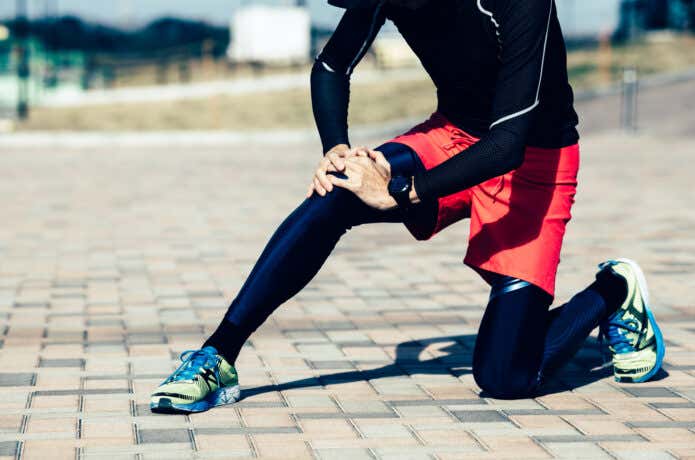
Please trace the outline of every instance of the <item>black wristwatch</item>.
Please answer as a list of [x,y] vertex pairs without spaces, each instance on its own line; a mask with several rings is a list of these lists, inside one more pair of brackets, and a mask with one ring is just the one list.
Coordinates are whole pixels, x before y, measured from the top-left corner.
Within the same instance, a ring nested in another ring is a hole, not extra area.
[[393,176],[388,185],[388,193],[394,198],[397,203],[399,208],[404,212],[410,207],[411,203],[409,195],[412,188],[412,178],[403,176]]

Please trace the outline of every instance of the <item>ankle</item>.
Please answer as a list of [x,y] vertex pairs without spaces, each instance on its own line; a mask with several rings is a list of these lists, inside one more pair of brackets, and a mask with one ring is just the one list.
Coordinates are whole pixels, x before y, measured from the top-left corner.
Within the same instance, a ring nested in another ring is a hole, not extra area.
[[214,347],[217,351],[230,365],[234,364],[248,336],[241,327],[225,319],[224,318],[217,328],[209,338],[204,342],[203,347],[208,346]]
[[627,282],[623,277],[618,275],[610,269],[603,269],[596,276],[596,280],[592,283],[591,288],[597,292],[604,300],[606,304],[606,309],[607,315],[615,313],[621,306],[627,297]]

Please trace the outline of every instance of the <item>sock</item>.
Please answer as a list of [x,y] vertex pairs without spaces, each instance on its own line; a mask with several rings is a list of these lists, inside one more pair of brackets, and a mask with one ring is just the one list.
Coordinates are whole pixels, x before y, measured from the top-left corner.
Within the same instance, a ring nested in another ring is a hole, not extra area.
[[204,342],[203,347],[210,346],[214,347],[223,358],[233,366],[249,334],[240,327],[224,318],[221,323],[209,338]]
[[627,296],[627,283],[623,277],[616,274],[610,269],[603,269],[596,276],[596,280],[588,287],[599,294],[604,300],[606,305],[606,317],[615,313],[625,300]]

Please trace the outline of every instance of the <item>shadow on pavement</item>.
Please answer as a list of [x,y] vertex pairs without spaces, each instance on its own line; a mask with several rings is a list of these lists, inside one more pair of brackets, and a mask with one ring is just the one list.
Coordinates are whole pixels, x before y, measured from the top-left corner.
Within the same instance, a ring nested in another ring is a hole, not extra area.
[[[347,371],[323,375],[276,384],[242,389],[242,399],[269,392],[313,387],[419,374],[440,375],[444,374],[456,377],[471,373],[472,354],[476,336],[477,335],[446,336],[414,341],[403,342],[396,347],[396,360],[391,364],[375,369]],[[573,390],[611,376],[613,371],[609,365],[604,365],[598,342],[591,336],[574,358],[564,367],[555,372],[539,390],[537,396]],[[444,356],[420,361],[420,356],[425,349],[439,343],[448,345],[436,350]],[[659,380],[668,375],[663,369],[653,380]],[[479,396],[486,397],[484,392]]]

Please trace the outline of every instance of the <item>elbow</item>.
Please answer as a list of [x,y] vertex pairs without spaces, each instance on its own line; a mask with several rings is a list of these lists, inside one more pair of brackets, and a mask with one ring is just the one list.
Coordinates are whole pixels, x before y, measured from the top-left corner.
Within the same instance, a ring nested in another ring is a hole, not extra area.
[[522,146],[520,146],[515,148],[505,156],[507,157],[505,163],[506,169],[505,173],[518,169],[523,163],[525,158],[525,148]]
[[526,142],[526,136],[520,133],[520,129],[506,129],[501,127],[494,130],[493,136],[495,145],[498,151],[499,167],[499,175],[505,174],[511,171],[518,169],[523,163],[525,158]]
[[500,149],[502,153],[498,156],[498,161],[496,166],[495,176],[506,174],[519,168],[523,164],[525,157],[525,146],[521,145],[508,145],[504,149]]

